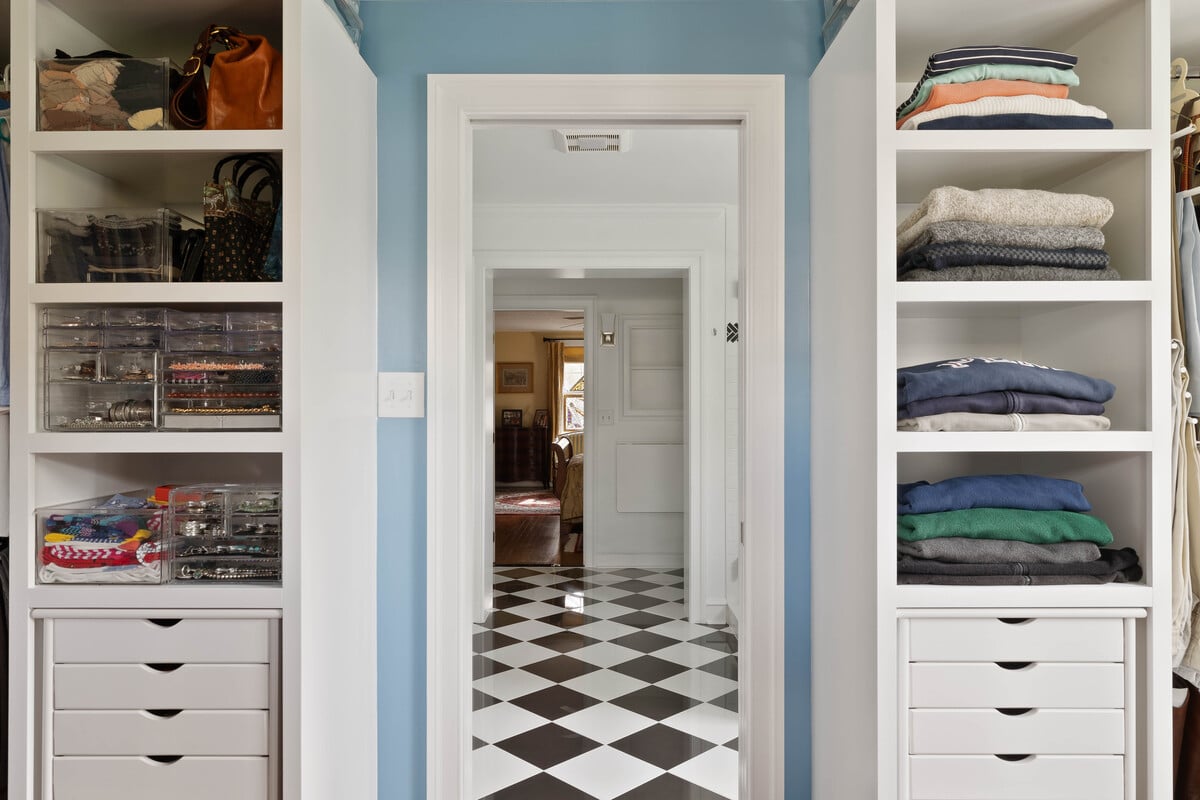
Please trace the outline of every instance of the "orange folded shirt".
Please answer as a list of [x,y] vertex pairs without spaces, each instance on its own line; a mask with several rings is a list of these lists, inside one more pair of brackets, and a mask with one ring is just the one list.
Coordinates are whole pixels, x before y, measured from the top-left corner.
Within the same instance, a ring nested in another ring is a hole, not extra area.
[[916,114],[954,104],[966,103],[986,97],[1006,97],[1032,95],[1058,99],[1067,99],[1069,87],[1064,85],[1038,83],[1030,81],[991,79],[959,84],[940,84],[933,86],[926,102],[902,118],[897,123],[897,128],[901,127],[905,121]]

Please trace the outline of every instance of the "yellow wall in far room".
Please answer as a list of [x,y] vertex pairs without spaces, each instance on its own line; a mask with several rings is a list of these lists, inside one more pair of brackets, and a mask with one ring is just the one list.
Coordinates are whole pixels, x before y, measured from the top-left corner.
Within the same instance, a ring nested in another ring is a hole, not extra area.
[[[495,398],[495,426],[501,426],[501,410],[506,409],[521,409],[523,413],[522,423],[524,427],[531,427],[535,409],[549,409],[547,394],[547,380],[548,366],[547,347],[542,337],[554,338],[562,336],[561,332],[496,332],[495,337],[495,362],[533,363],[532,393],[496,393]],[[493,388],[496,383],[493,376]]]

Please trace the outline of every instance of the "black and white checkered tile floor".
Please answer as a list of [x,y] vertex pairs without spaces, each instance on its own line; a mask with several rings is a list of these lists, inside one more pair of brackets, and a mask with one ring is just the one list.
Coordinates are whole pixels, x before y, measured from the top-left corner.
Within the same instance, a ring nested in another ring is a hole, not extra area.
[[738,758],[737,644],[734,635],[718,626],[695,625],[686,621],[682,570],[597,570],[577,568],[498,568],[495,573],[493,611],[484,625],[474,627],[474,797],[501,800],[713,800],[737,798]]

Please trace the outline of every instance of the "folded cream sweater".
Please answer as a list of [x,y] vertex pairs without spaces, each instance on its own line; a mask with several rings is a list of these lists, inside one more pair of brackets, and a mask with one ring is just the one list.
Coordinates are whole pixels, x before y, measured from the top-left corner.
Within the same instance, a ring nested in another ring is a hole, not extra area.
[[948,105],[913,115],[905,120],[899,130],[915,130],[923,123],[933,120],[964,116],[988,116],[1002,114],[1033,114],[1049,116],[1071,116],[1107,119],[1107,114],[1097,107],[1082,104],[1074,100],[1033,95],[991,96],[968,102]]
[[900,253],[909,248],[931,222],[961,220],[1005,225],[1102,227],[1113,215],[1113,204],[1106,198],[1028,189],[984,189],[971,191],[951,186],[944,186],[932,190],[913,213],[897,227],[897,248]]

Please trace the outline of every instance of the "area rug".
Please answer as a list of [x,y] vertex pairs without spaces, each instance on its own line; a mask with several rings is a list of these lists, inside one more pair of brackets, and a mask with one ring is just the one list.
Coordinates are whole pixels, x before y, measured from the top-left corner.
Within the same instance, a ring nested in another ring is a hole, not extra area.
[[495,513],[510,514],[533,514],[556,515],[560,513],[560,504],[558,498],[549,490],[503,491],[497,490],[495,496]]

